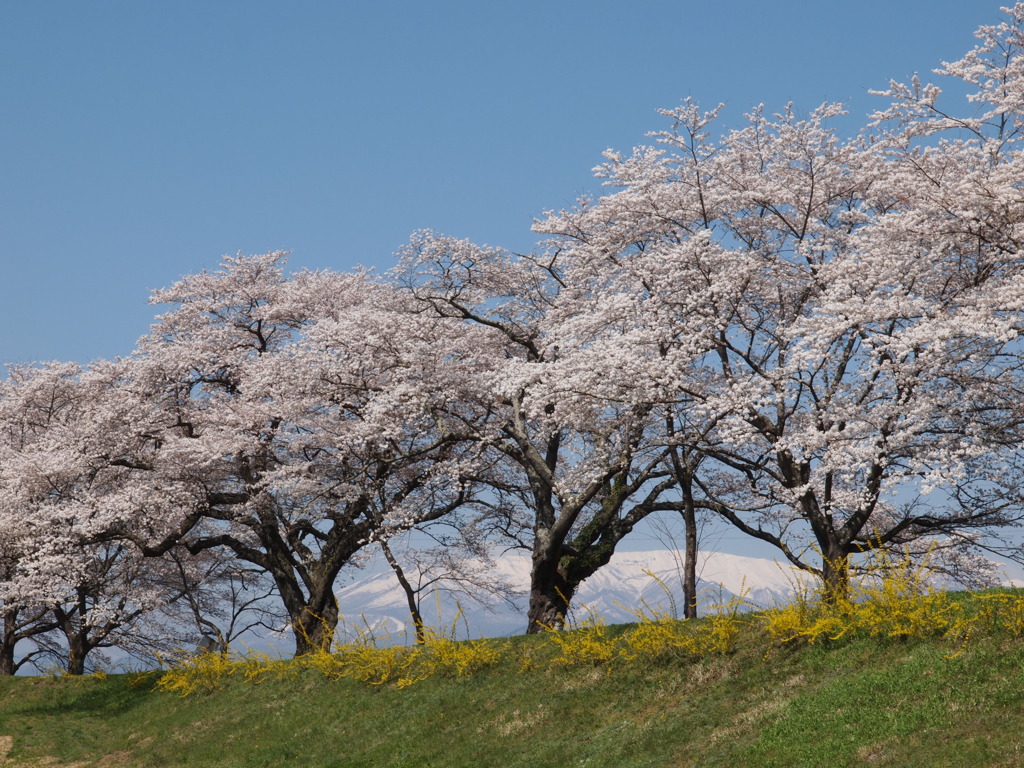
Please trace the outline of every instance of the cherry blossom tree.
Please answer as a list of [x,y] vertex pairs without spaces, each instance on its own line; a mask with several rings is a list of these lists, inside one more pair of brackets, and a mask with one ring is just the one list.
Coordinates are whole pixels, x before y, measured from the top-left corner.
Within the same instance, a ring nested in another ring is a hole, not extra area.
[[667,387],[688,426],[671,440],[702,457],[699,472],[686,474],[698,495],[694,504],[717,512],[748,533],[775,545],[796,565],[821,575],[831,595],[843,593],[851,554],[942,533],[969,545],[972,531],[1013,523],[1020,517],[1020,423],[1021,237],[1019,55],[1024,3],[1010,10],[1011,22],[981,30],[982,46],[939,72],[980,87],[971,98],[985,108],[980,116],[956,119],[938,109],[937,87],[891,84],[892,108],[877,115],[875,126],[896,126],[843,141],[829,125],[842,107],[826,104],[803,119],[790,108],[773,117],[754,109],[744,127],[709,138],[718,110],[703,112],[690,102],[665,113],[674,126],[655,135],[661,147],[640,147],[628,158],[611,151],[597,173],[619,191],[548,217],[537,229],[553,238],[549,252],[578,268],[565,282],[583,286],[581,316],[629,301],[638,306],[639,326],[623,334],[619,357],[638,353],[628,340],[645,332],[662,354],[641,350],[638,358],[650,362],[652,386]]
[[[46,607],[34,596],[15,586],[15,582],[21,574],[30,545],[18,504],[13,504],[9,494],[3,493],[0,497],[0,675],[13,675],[24,665],[30,662],[35,652],[17,656],[17,645],[56,628]],[[39,428],[28,419],[23,419],[11,405],[16,393],[14,381],[10,379],[0,382],[0,472],[9,465],[19,449]],[[19,374],[19,370],[13,370],[12,379]]]
[[177,506],[178,522],[163,540],[133,536],[147,554],[156,555],[181,542],[191,553],[221,547],[270,574],[290,619],[298,654],[330,646],[339,615],[333,587],[341,568],[372,540],[454,512],[471,501],[473,460],[447,432],[435,402],[448,394],[421,386],[441,368],[450,379],[459,377],[454,358],[457,340],[436,334],[437,319],[416,323],[395,308],[396,294],[364,274],[302,273],[289,278],[283,271],[283,254],[227,259],[221,271],[190,276],[153,298],[176,306],[158,320],[132,360],[132,385],[160,404],[153,456],[123,462],[154,476],[141,481],[149,489],[160,475],[172,477],[192,495]]
[[504,534],[533,553],[527,633],[561,625],[579,584],[610,560],[617,544],[648,514],[667,507],[662,498],[677,482],[666,461],[664,441],[653,440],[665,415],[640,389],[622,386],[625,372],[608,375],[618,356],[608,359],[606,345],[623,343],[609,331],[631,312],[628,306],[596,316],[574,318],[574,309],[563,301],[565,269],[558,253],[520,257],[423,231],[414,237],[393,277],[425,308],[452,324],[473,328],[479,340],[475,355],[483,367],[475,374],[467,401],[452,401],[453,413],[485,411],[487,419],[462,428],[461,433],[497,457],[487,477]]
[[92,450],[101,412],[106,414],[105,395],[110,367],[100,362],[86,370],[70,363],[12,369],[0,400],[0,422],[3,426],[4,452],[0,476],[0,527],[4,532],[5,567],[2,588],[15,638],[25,638],[30,624],[19,630],[13,609],[20,606],[22,616],[36,616],[34,627],[58,632],[33,636],[36,652],[62,664],[70,674],[82,674],[89,654],[97,648],[110,647],[138,634],[137,619],[177,598],[156,575],[162,564],[145,561],[135,549],[93,539],[110,524],[108,503],[118,495],[126,470],[111,465],[107,457]]
[[[0,675],[13,675],[42,652],[38,646],[31,643],[58,628],[48,607],[34,600],[22,597],[11,588],[18,576],[23,555],[21,544],[8,528],[2,528],[0,532]],[[33,650],[18,655],[18,646],[27,642]]]
[[[0,651],[0,673],[11,674],[43,652],[40,641],[59,626],[51,611],[53,600],[52,587],[57,575],[64,572],[76,560],[74,551],[62,552],[58,537],[51,537],[35,513],[40,506],[52,508],[52,499],[61,493],[61,484],[52,485],[35,470],[36,459],[47,460],[50,447],[56,447],[46,439],[74,419],[81,405],[81,397],[74,387],[80,368],[72,364],[56,364],[42,367],[13,367],[0,390],[0,559],[0,603],[2,607],[3,635]],[[33,651],[16,660],[15,645],[26,640],[35,642]]]

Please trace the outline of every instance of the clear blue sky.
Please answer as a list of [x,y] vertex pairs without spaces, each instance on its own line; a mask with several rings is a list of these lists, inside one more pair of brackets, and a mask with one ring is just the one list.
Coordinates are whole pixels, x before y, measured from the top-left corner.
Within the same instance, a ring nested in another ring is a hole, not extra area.
[[545,209],[570,205],[580,192],[597,190],[589,172],[607,146],[626,151],[665,124],[654,111],[691,96],[709,106],[725,100],[732,121],[758,101],[776,109],[791,99],[804,112],[829,99],[849,103],[854,128],[879,101],[866,91],[956,58],[972,46],[975,27],[999,20],[998,2],[975,0],[719,0],[715,2],[570,0],[353,2],[0,0],[0,363],[58,359],[82,360],[128,354],[153,317],[147,294],[186,273],[217,266],[221,255],[291,249],[293,267],[348,269],[360,264],[386,269],[413,229],[426,228],[520,250],[531,247],[531,220]]

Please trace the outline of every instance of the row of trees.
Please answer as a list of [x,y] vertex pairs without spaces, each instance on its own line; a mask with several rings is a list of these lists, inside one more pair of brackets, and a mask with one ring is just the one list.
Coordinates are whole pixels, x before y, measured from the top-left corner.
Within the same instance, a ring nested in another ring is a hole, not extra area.
[[427,232],[417,233],[388,274],[285,271],[284,254],[229,258],[217,272],[190,275],[152,299],[169,307],[128,358],[82,366],[61,363],[14,368],[0,387],[0,674],[16,671],[18,642],[41,654],[68,647],[74,672],[92,649],[201,626],[225,606],[235,631],[263,621],[269,594],[294,635],[297,654],[329,645],[339,617],[333,589],[340,572],[362,552],[412,528],[444,522],[465,547],[520,546],[532,552],[527,632],[560,623],[580,583],[608,562],[617,545],[644,517],[678,513],[687,526],[686,616],[694,615],[697,514],[715,516],[772,545],[791,563],[819,576],[831,597],[844,593],[852,556],[878,547],[944,548],[948,566],[967,579],[983,573],[978,547],[1005,547],[1021,517],[1024,290],[1024,154],[1024,8],[1021,2],[999,26],[981,27],[977,48],[937,72],[968,90],[966,117],[948,110],[934,85],[890,83],[888,104],[858,136],[843,139],[832,126],[843,110],[829,103],[808,114],[752,112],[742,127],[712,135],[720,108],[704,111],[691,102],[663,112],[670,126],[627,157],[610,151],[597,171],[610,192],[535,223],[544,239],[531,254],[514,254]]

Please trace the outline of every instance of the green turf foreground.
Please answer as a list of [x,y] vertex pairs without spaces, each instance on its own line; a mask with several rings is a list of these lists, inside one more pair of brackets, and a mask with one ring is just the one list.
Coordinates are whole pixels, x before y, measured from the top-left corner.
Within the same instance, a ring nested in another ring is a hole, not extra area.
[[523,659],[553,652],[544,636],[502,640],[503,662],[467,678],[431,678],[405,688],[361,685],[350,679],[331,681],[309,669],[288,680],[267,680],[259,684],[232,677],[218,690],[183,697],[155,689],[156,674],[99,678],[0,678],[0,766],[309,766],[508,767],[779,766],[784,768],[859,766],[1024,766],[1024,643],[1008,636],[981,637],[960,646],[943,639],[901,640],[858,639],[812,646],[766,648],[762,630],[750,621],[732,654],[693,662],[621,661],[594,666],[523,665]]

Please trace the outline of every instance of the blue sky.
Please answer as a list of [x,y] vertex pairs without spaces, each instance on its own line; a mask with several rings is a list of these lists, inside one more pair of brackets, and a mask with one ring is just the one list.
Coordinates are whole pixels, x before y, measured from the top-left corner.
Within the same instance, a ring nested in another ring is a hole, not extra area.
[[691,2],[576,0],[497,2],[327,2],[76,0],[0,3],[0,363],[59,359],[84,360],[128,354],[153,317],[147,294],[189,272],[216,267],[222,255],[290,249],[292,266],[346,270],[360,264],[385,269],[412,231],[422,227],[518,250],[530,249],[532,220],[546,209],[569,206],[580,193],[599,190],[589,173],[606,147],[627,150],[666,123],[654,112],[691,96],[709,106],[726,101],[728,123],[759,101],[775,110],[791,100],[804,112],[829,99],[849,103],[851,131],[879,101],[866,91],[958,57],[972,46],[977,25],[999,21],[998,2],[975,0],[803,0]]

